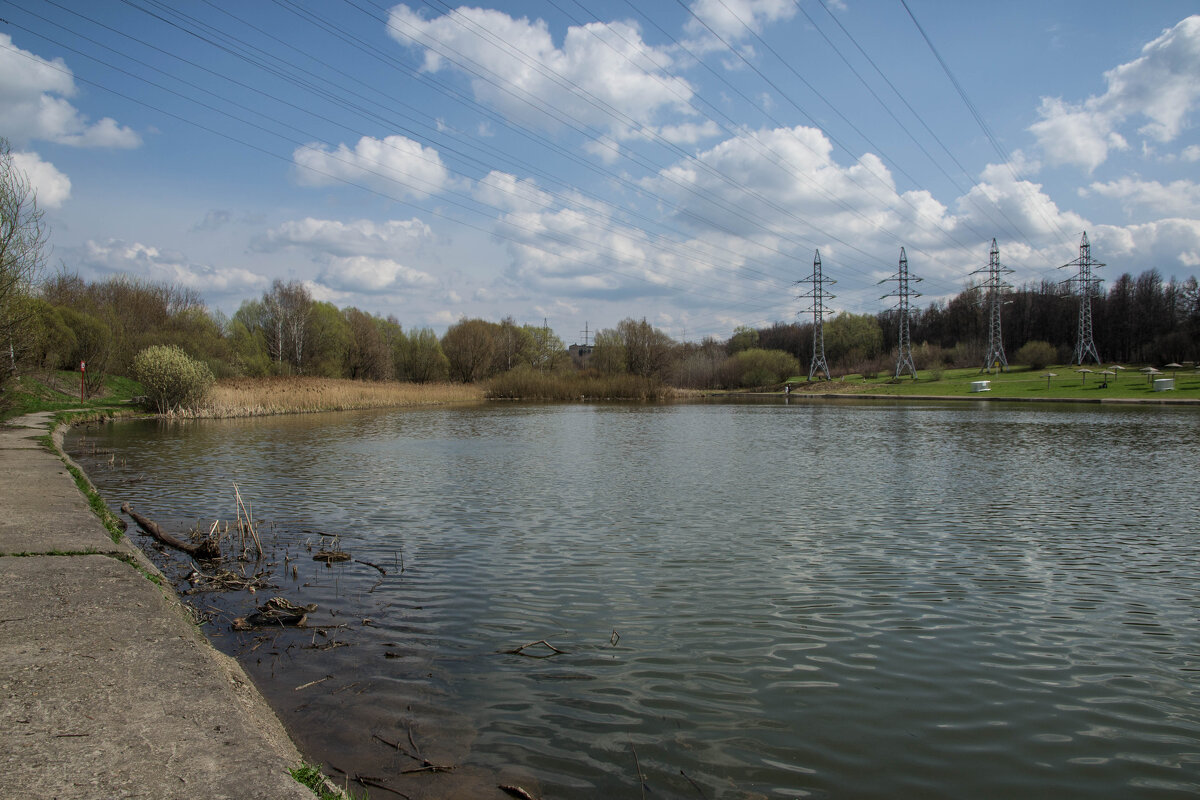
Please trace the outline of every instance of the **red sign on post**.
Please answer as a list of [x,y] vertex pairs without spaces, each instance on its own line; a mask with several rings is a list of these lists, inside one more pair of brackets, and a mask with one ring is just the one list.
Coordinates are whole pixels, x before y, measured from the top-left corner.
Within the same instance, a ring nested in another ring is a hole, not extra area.
[[81,380],[81,403],[85,402],[85,384],[86,362],[81,360],[80,364]]

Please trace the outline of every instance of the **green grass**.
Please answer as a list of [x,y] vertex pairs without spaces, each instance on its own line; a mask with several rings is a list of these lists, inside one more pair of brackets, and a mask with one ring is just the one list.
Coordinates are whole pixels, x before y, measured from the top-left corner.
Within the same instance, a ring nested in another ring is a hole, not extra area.
[[[334,793],[326,790],[325,777],[319,768],[310,764],[304,763],[299,766],[289,770],[292,777],[299,783],[309,789],[321,800],[354,800],[354,796],[340,791]],[[368,797],[364,793],[363,798]]]
[[[828,382],[808,382],[803,376],[791,379],[793,391],[799,393],[860,394],[901,396],[960,396],[975,399],[1069,400],[1081,401],[1124,400],[1156,401],[1184,399],[1200,400],[1200,374],[1189,368],[1174,371],[1166,370],[1156,377],[1176,377],[1176,390],[1156,393],[1145,375],[1137,371],[1141,365],[1131,365],[1115,377],[1076,372],[1079,367],[1067,365],[1034,370],[1024,367],[1014,367],[1004,372],[981,373],[977,368],[918,371],[916,381],[908,376],[893,382],[889,374],[872,379],[853,374]],[[990,381],[990,391],[971,393],[971,383],[980,380]],[[1046,378],[1048,372],[1055,373],[1056,377]]]
[[5,385],[5,391],[0,396],[0,421],[36,412],[84,409],[94,414],[109,415],[113,412],[130,410],[130,399],[145,394],[140,384],[130,379],[117,376],[106,376],[102,389],[81,402],[80,393],[79,374],[71,371],[51,371],[19,376]]
[[77,487],[87,500],[91,509],[104,525],[114,543],[119,543],[123,534],[123,528],[120,519],[113,513],[88,479],[78,468],[64,460],[64,464],[74,480]]

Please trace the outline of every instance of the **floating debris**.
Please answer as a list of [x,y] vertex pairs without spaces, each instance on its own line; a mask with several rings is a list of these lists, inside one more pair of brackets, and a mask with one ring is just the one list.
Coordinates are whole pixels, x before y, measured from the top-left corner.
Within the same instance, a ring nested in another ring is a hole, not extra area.
[[322,549],[313,555],[313,560],[318,561],[324,561],[327,565],[336,562],[342,562],[351,560],[351,554],[340,550],[328,550]]
[[233,629],[241,631],[250,630],[256,627],[269,626],[284,626],[299,627],[303,626],[307,618],[307,614],[317,610],[317,604],[310,604],[303,606],[296,605],[284,598],[276,596],[269,599],[260,607],[258,611],[243,618],[236,618],[233,622]]

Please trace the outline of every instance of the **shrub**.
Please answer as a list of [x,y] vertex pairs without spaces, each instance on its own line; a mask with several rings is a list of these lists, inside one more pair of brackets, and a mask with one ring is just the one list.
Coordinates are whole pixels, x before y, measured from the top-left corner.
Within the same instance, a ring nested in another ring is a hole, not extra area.
[[800,366],[798,360],[790,354],[782,351],[752,348],[740,352],[729,358],[732,363],[731,382],[735,382],[745,388],[761,387],[780,383],[800,373]]
[[1028,365],[1031,369],[1038,370],[1056,362],[1057,354],[1056,348],[1047,342],[1038,340],[1031,340],[1024,345],[1013,355],[1016,363]]
[[180,347],[172,345],[156,345],[144,349],[135,356],[132,367],[134,376],[145,388],[148,401],[159,413],[166,413],[182,407],[193,407],[201,402],[213,383],[215,377],[206,365],[189,357]]

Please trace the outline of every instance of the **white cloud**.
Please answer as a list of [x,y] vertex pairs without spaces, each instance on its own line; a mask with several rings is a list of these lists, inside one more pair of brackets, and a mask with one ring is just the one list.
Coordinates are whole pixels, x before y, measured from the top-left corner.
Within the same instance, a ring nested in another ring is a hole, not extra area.
[[769,23],[790,19],[796,13],[797,5],[790,0],[696,0],[689,6],[694,17],[686,23],[685,30],[691,35],[699,37],[699,41],[691,44],[691,48],[702,47],[705,39],[710,40],[712,45],[724,47],[713,39],[710,30],[727,42],[734,42],[762,32]]
[[1043,185],[1014,177],[1024,160],[1019,158],[1013,166],[989,164],[982,173],[978,182],[963,196],[958,199],[956,205],[961,225],[991,230],[1005,222],[1035,239],[1043,237],[1057,238],[1060,231],[1084,230],[1088,223],[1076,213],[1062,210],[1043,190]]
[[293,155],[298,182],[305,185],[322,186],[344,181],[369,185],[387,194],[420,199],[442,192],[450,182],[449,174],[437,151],[403,136],[395,135],[381,139],[363,136],[352,150],[343,143],[330,150],[320,143],[309,144],[296,149]]
[[381,223],[365,220],[347,222],[309,218],[287,222],[269,231],[253,243],[253,249],[263,252],[295,248],[307,253],[310,259],[322,268],[317,282],[334,293],[329,296],[347,300],[346,293],[363,292],[371,293],[404,288],[428,288],[437,285],[436,279],[428,273],[403,264],[396,258],[415,255],[432,236],[430,228],[419,220],[392,220]]
[[664,125],[657,129],[656,134],[668,142],[675,144],[684,144],[691,145],[703,140],[712,138],[720,134],[721,128],[714,122],[709,120],[701,124],[689,123],[674,125]]
[[42,160],[37,152],[13,152],[11,156],[13,165],[25,173],[30,185],[35,192],[38,207],[50,209],[59,208],[69,198],[71,190],[71,180],[51,163]]
[[605,165],[611,165],[618,161],[622,154],[620,146],[612,137],[605,136],[595,139],[589,139],[582,145],[585,151],[601,160]]
[[[856,240],[881,238],[881,231],[905,230],[910,242],[929,237],[939,228],[952,224],[944,207],[925,192],[898,193],[892,177],[877,155],[866,153],[850,166],[842,166],[832,159],[832,144],[820,130],[801,126],[744,132],[698,154],[696,160],[680,161],[644,184],[672,201],[679,225],[716,229],[773,247],[785,240],[800,237],[824,248],[831,237]],[[741,244],[741,248],[762,256],[764,251]],[[739,176],[735,182],[721,176]]]
[[[508,117],[546,130],[558,129],[565,119],[604,130],[617,139],[625,138],[666,110],[688,113],[692,87],[684,80],[667,73],[673,61],[667,51],[644,44],[637,26],[630,22],[593,23],[569,28],[560,49],[554,42],[545,21],[514,18],[500,11],[463,7],[430,20],[405,5],[398,5],[391,10],[387,32],[401,44],[425,48],[424,70],[432,72],[444,69],[471,69],[471,85],[477,99],[498,109]],[[493,75],[492,81],[480,78],[475,73]]]
[[[1167,218],[1151,222],[1126,226],[1099,225],[1089,232],[1093,255],[1107,264],[1106,273],[1110,279],[1124,272],[1138,273],[1144,266],[1159,265],[1163,272],[1170,274],[1170,265],[1176,265],[1191,270],[1200,264],[1200,219]],[[1138,266],[1130,265],[1131,261]]]
[[379,223],[366,219],[348,222],[310,218],[288,221],[267,232],[251,244],[254,250],[265,252],[292,247],[303,249],[322,256],[348,257],[352,256],[393,257],[401,252],[414,250],[430,239],[433,231],[418,219],[388,221]]
[[191,262],[181,253],[160,250],[156,247],[136,242],[130,243],[116,238],[100,242],[89,240],[74,254],[82,264],[100,273],[132,274],[154,282],[166,283],[205,292],[219,293],[256,291],[269,284],[266,278],[248,270],[239,268],[218,268]]
[[1131,118],[1144,118],[1149,121],[1136,130],[1141,135],[1162,143],[1173,141],[1184,129],[1188,115],[1200,99],[1200,18],[1191,15],[1143,47],[1142,55],[1105,73],[1107,88],[1104,94],[1090,97],[1081,103],[1070,103],[1058,98],[1043,97],[1039,112],[1041,119],[1030,127],[1047,158],[1052,162],[1080,166],[1090,172],[1106,160],[1111,149],[1125,149],[1129,144],[1117,128]]
[[1180,156],[1185,162],[1195,162],[1200,161],[1200,145],[1191,145],[1184,148]]
[[475,199],[492,207],[506,211],[529,211],[545,208],[551,204],[552,197],[537,187],[536,182],[530,179],[519,180],[513,175],[497,171],[493,171],[475,185],[473,195]]
[[357,292],[376,292],[392,289],[436,286],[437,282],[430,274],[403,265],[391,259],[362,256],[330,258],[318,279],[320,283],[338,290]]
[[133,148],[141,144],[141,137],[131,129],[120,125],[109,117],[92,123],[64,98],[74,96],[76,92],[73,75],[62,59],[47,60],[14,45],[9,35],[0,33],[0,129],[11,142],[21,145],[37,139],[77,147]]
[[1177,180],[1165,185],[1157,181],[1146,181],[1128,177],[1104,183],[1094,182],[1088,187],[1088,191],[1106,197],[1122,200],[1128,212],[1139,207],[1168,216],[1191,216],[1200,217],[1200,184],[1186,180]]

